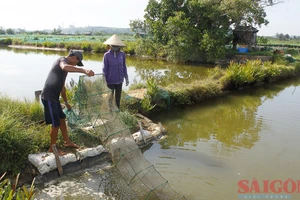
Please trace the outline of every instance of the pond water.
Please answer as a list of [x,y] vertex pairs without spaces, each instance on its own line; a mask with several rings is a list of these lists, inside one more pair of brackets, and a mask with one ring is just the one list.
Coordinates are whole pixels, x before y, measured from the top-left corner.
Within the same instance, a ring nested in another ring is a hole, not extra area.
[[[166,179],[170,181],[173,187],[191,199],[204,199],[215,200],[224,199],[229,200],[238,199],[238,189],[245,191],[243,187],[238,186],[239,181],[244,180],[249,181],[247,185],[251,193],[259,193],[252,184],[255,178],[258,182],[262,193],[263,191],[263,181],[269,181],[268,193],[274,193],[270,186],[272,181],[278,180],[282,181],[282,185],[277,182],[275,187],[279,194],[287,193],[276,188],[284,189],[283,184],[289,178],[296,181],[300,179],[299,169],[300,165],[300,149],[299,145],[300,137],[300,100],[300,89],[296,87],[300,85],[300,79],[262,86],[258,88],[235,92],[227,96],[212,100],[203,104],[183,109],[173,108],[170,113],[162,113],[150,119],[161,121],[168,131],[168,138],[163,141],[152,146],[144,155]],[[298,193],[291,194],[292,199],[300,199],[300,192],[297,188]],[[289,182],[288,191],[293,191]]]
[[[20,99],[35,100],[34,92],[42,89],[49,71],[54,61],[61,56],[66,56],[67,52],[46,51],[36,50],[29,50],[0,47],[0,61],[1,59],[0,68],[1,71],[0,76],[0,93],[16,98]],[[131,84],[136,83],[145,82],[149,76],[153,76],[159,85],[164,85],[176,82],[188,82],[195,79],[199,79],[206,75],[208,66],[201,65],[201,66],[171,64],[163,61],[153,61],[144,59],[140,59],[128,56],[126,63],[128,68],[129,80]],[[103,54],[84,53],[84,64],[86,69],[91,69],[96,73],[102,73],[102,66]],[[66,81],[67,85],[72,79],[76,82],[78,81],[80,75],[84,75],[79,73],[69,73]],[[128,90],[130,86],[126,87],[124,84],[123,90]]]
[[[146,159],[155,166],[156,170],[167,180],[172,188],[190,200],[223,200],[246,199],[245,194],[239,197],[239,188],[242,192],[249,189],[251,194],[265,191],[264,195],[271,193],[277,193],[282,194],[286,191],[293,191],[289,199],[300,199],[298,188],[294,193],[291,182],[285,181],[291,180],[299,186],[300,149],[299,145],[300,137],[299,129],[300,95],[300,80],[290,80],[280,83],[267,85],[235,92],[219,98],[201,104],[186,108],[171,108],[171,112],[161,113],[151,117],[153,121],[162,123],[167,130],[167,137],[163,140],[153,142],[143,153]],[[90,169],[83,170],[75,174],[63,177],[39,187],[38,198],[47,199],[130,199],[130,190],[116,171],[108,165],[96,166]],[[249,181],[244,187],[237,184],[241,181]],[[263,188],[263,181],[268,182],[268,187]],[[269,194],[268,198],[247,198],[250,199],[271,199]],[[281,195],[278,199],[286,199],[287,196]],[[287,183],[287,187],[283,187],[285,182]],[[274,195],[272,199],[276,199]]]
[[[160,113],[150,117],[155,122],[160,121],[167,130],[167,137],[163,140],[153,142],[143,153],[145,157],[168,182],[172,188],[190,200],[223,200],[245,199],[245,194],[238,193],[250,189],[249,193],[259,194],[263,191],[265,196],[271,193],[282,194],[292,191],[291,199],[300,199],[300,192],[298,188],[300,177],[299,171],[300,165],[300,149],[299,145],[300,137],[299,128],[300,114],[300,79],[294,79],[275,84],[264,85],[254,88],[233,92],[225,96],[211,100],[201,104],[183,108],[173,108],[168,112]],[[132,199],[129,190],[110,163],[104,164],[63,177],[41,186],[37,186],[37,199]],[[1,91],[13,96],[26,95],[30,96],[36,90],[41,88],[47,73],[58,53],[50,54],[16,52],[11,50],[0,49],[0,59],[5,61],[0,64],[1,72]],[[165,72],[173,74],[176,80],[183,80],[187,77],[200,78],[205,75],[205,67],[183,66],[184,70],[179,69],[177,74],[177,66],[163,62],[143,61],[136,59],[127,59],[132,81],[142,79],[150,72],[154,74],[164,71],[161,77],[162,82],[169,77]],[[90,66],[96,69],[101,65],[101,57],[94,60],[85,60],[86,66]],[[297,189],[294,190],[292,183],[297,183]],[[21,85],[31,88],[26,91]],[[286,199],[286,195],[278,198]],[[35,88],[32,82],[37,83]]]

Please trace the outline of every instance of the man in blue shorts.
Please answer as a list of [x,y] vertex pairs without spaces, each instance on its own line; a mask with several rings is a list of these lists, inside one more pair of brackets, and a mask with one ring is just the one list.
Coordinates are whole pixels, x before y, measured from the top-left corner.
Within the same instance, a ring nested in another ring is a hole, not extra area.
[[[47,78],[43,89],[41,95],[41,99],[44,106],[44,111],[46,124],[52,124],[50,135],[51,138],[49,152],[53,152],[52,145],[56,144],[59,129],[61,130],[64,141],[64,146],[66,147],[79,148],[79,146],[71,141],[68,136],[67,132],[66,119],[65,121],[66,116],[63,111],[59,99],[60,94],[63,99],[67,108],[71,110],[71,106],[68,103],[66,93],[65,82],[68,72],[76,72],[85,74],[88,76],[94,76],[94,72],[77,66],[83,66],[82,59],[83,61],[83,54],[79,51],[71,50],[67,57],[61,57],[56,60],[53,65],[49,73]],[[63,155],[66,153],[59,149],[58,150],[59,155]]]

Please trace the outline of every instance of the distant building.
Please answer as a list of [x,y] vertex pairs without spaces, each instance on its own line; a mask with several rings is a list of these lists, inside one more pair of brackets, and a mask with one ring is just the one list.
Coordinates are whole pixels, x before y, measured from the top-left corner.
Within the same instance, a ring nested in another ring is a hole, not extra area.
[[259,31],[255,28],[251,26],[237,26],[233,31],[233,49],[237,50],[237,45],[245,47],[247,47],[250,51],[254,45],[255,48],[257,45],[257,40],[256,42],[257,36],[257,32]]

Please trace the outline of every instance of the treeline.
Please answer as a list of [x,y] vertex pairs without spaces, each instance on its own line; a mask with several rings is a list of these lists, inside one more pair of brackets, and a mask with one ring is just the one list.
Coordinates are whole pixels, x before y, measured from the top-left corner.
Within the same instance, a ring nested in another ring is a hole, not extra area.
[[300,40],[300,36],[290,36],[289,34],[277,33],[275,37],[276,39],[281,40]]
[[97,27],[93,26],[83,27],[79,27],[71,26],[68,28],[63,28],[59,26],[57,27],[59,28],[55,28],[52,30],[41,30],[27,31],[24,29],[19,29],[21,28],[16,29],[8,28],[9,29],[4,29],[4,28],[0,26],[0,35],[7,35],[24,34],[31,35],[35,34],[42,35],[100,35],[119,34],[126,35],[133,34],[131,30],[128,28],[121,28],[101,27],[102,26]]

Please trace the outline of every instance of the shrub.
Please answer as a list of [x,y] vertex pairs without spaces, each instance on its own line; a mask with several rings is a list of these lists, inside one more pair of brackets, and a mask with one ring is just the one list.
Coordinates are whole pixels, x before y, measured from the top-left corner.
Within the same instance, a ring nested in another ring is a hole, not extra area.
[[248,61],[247,60],[245,64],[239,64],[235,62],[231,62],[226,71],[225,75],[221,80],[227,89],[238,89],[238,88],[243,86],[252,85],[256,83],[261,82],[264,80],[264,76],[265,76],[261,68],[262,64],[262,60],[256,60],[254,61]]
[[209,69],[207,70],[208,74],[208,76],[212,78],[213,79],[218,79],[222,77],[224,75],[225,71],[219,66],[215,67],[213,69]]
[[299,51],[297,47],[297,49],[293,48],[290,48],[286,50],[286,54],[291,54],[292,56],[299,55]]
[[138,130],[138,123],[136,117],[133,117],[135,116],[131,114],[127,111],[123,111],[121,112],[120,113],[120,117],[121,119],[128,128],[129,126],[129,128],[132,133]]
[[23,45],[24,43],[24,41],[20,39],[13,39],[12,44],[15,45]]
[[0,40],[0,45],[11,45],[13,40],[10,38],[7,38]]
[[92,49],[91,44],[89,43],[82,43],[81,45],[81,49],[85,51],[91,51]]
[[91,47],[95,53],[102,53],[106,52],[106,45],[95,43],[93,43]]

